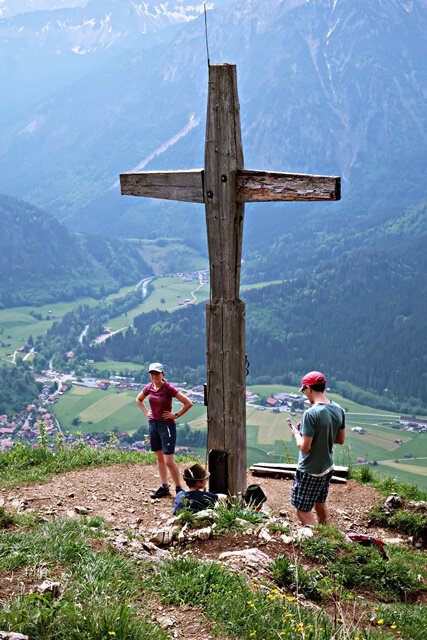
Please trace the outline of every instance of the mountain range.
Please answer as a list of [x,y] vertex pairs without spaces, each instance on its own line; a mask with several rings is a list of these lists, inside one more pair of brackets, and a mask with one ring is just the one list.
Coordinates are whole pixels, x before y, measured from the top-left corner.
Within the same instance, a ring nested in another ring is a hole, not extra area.
[[[85,7],[23,14],[0,22],[1,55],[10,59],[3,76],[3,87],[13,80],[27,86],[26,79],[11,71],[22,51],[22,64],[40,86],[48,79],[50,95],[2,112],[0,189],[44,207],[80,231],[106,226],[108,233],[126,233],[126,226],[105,219],[105,204],[112,202],[117,217],[134,218],[135,208],[148,215],[152,205],[113,196],[119,173],[137,166],[148,168],[190,168],[203,165],[204,128],[207,82],[204,18],[183,1],[178,20],[167,4],[144,3],[144,14],[136,12],[137,4],[126,0],[92,0]],[[400,178],[414,179],[408,197],[423,195],[425,182],[413,173],[425,158],[426,127],[424,55],[426,51],[427,16],[425,0],[359,0],[284,0],[217,2],[207,14],[211,62],[226,60],[237,64],[246,165],[254,168],[338,174],[344,178],[343,206],[367,192],[375,197],[375,189],[361,178],[378,170],[387,188]],[[41,69],[56,69],[60,87],[51,77],[34,75],[31,61]],[[65,59],[79,60],[79,77],[74,79]],[[39,56],[45,56],[50,64],[39,64]],[[104,27],[110,38],[104,47]],[[129,225],[132,236],[139,224]],[[88,53],[79,56],[77,48]],[[160,40],[153,44],[154,33]]]
[[[363,361],[372,373],[378,364],[373,336],[380,332],[382,360],[395,368],[397,353],[400,374],[425,385],[426,365],[422,340],[426,327],[421,303],[427,294],[425,247],[426,234],[427,96],[425,61],[427,49],[427,0],[243,0],[212,2],[207,7],[207,42],[203,7],[183,0],[170,3],[93,0],[84,5],[53,9],[0,17],[0,79],[8,94],[0,109],[0,190],[47,210],[75,232],[103,234],[106,238],[166,238],[187,245],[207,257],[203,206],[121,197],[118,186],[119,173],[133,169],[185,169],[203,166],[207,85],[207,55],[211,63],[225,60],[237,65],[245,164],[246,168],[338,175],[342,176],[342,201],[331,203],[297,203],[250,205],[246,207],[242,281],[283,280],[274,290],[260,290],[265,327],[280,322],[280,301],[292,300],[289,322],[305,290],[312,302],[308,339],[314,340],[317,320],[323,326],[329,314],[318,309],[320,292],[331,317],[334,334],[346,335],[350,325]],[[339,376],[353,382],[361,373],[341,359]],[[381,392],[387,380],[374,381],[374,373],[364,376],[365,385]],[[410,376],[415,351],[400,346],[412,336],[419,359]],[[293,361],[294,368],[303,370],[306,359]],[[338,292],[346,298],[341,310]]]

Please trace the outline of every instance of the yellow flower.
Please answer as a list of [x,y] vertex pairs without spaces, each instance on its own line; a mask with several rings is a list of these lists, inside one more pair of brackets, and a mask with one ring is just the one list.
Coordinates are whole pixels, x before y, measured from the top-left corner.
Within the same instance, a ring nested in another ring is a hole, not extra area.
[[254,637],[256,635],[256,631],[251,631],[253,632],[250,632],[249,636],[252,637]]
[[379,619],[377,622],[378,625],[380,625],[384,624],[384,619]]
[[396,629],[397,627],[397,625],[393,624],[389,627],[392,629]]

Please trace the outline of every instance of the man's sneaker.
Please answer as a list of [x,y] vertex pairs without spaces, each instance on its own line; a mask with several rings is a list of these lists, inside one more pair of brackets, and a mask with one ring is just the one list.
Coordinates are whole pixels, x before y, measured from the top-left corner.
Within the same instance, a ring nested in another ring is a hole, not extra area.
[[155,491],[150,494],[151,499],[156,499],[171,496],[169,489],[170,488],[166,489],[165,488],[161,486]]

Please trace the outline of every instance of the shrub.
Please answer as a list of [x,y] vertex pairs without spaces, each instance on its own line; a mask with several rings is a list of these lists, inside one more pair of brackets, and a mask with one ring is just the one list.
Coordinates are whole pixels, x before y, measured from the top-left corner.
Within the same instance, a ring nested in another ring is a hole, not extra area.
[[380,506],[376,506],[366,516],[369,520],[371,524],[395,529],[403,533],[417,537],[426,536],[427,524],[427,514],[405,509],[400,509],[391,514],[386,513]]
[[3,507],[0,507],[0,529],[4,529],[13,524],[14,520],[13,516],[7,512],[5,510]]
[[288,557],[284,555],[280,555],[268,566],[272,574],[274,579],[278,586],[283,587],[291,586],[294,580],[294,570],[292,565]]
[[397,600],[407,598],[411,593],[420,592],[420,583],[413,568],[404,557],[398,555],[386,561],[375,548],[368,548],[360,546],[336,561],[329,568],[330,573],[337,576],[342,585],[348,588],[362,588],[370,592],[383,597],[385,601]]

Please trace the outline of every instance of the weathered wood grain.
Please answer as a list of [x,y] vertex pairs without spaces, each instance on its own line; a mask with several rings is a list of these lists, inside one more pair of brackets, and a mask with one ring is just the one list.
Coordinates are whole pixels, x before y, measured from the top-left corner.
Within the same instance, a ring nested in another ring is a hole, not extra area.
[[[250,467],[250,470],[253,476],[262,477],[269,476],[279,478],[292,478],[296,475],[296,470],[286,469],[272,468],[268,466],[263,467],[258,465]],[[331,479],[331,483],[342,484],[347,484],[347,479],[343,477],[337,475],[333,475]]]
[[233,496],[246,489],[246,415],[245,392],[246,375],[245,358],[245,305],[239,298],[244,209],[244,204],[236,202],[236,180],[237,170],[243,168],[243,155],[240,125],[240,112],[237,91],[236,65],[220,64],[209,66],[209,88],[206,130],[204,187],[210,270],[211,301],[207,306],[207,334],[208,450],[216,449],[228,452],[228,490]]
[[189,170],[187,171],[169,171],[159,172],[155,171],[122,173],[120,176],[121,194],[126,195],[140,196],[198,203],[204,203],[203,184],[203,170]]
[[318,201],[339,200],[341,196],[340,185],[340,178],[335,176],[323,176],[252,170],[238,170],[237,175],[237,202],[296,201]]
[[207,399],[208,450],[224,451],[228,453],[228,476],[226,485],[231,496],[246,489],[246,415],[245,392],[246,379],[245,372],[245,306],[241,299],[208,304],[206,308],[207,318],[206,346],[207,356]]
[[[262,463],[254,463],[250,469],[255,469],[259,467],[266,468],[270,468],[273,470],[290,470],[295,471],[297,467],[297,464],[281,463],[264,462]],[[341,477],[348,477],[349,468],[345,466],[334,466],[334,475]]]

